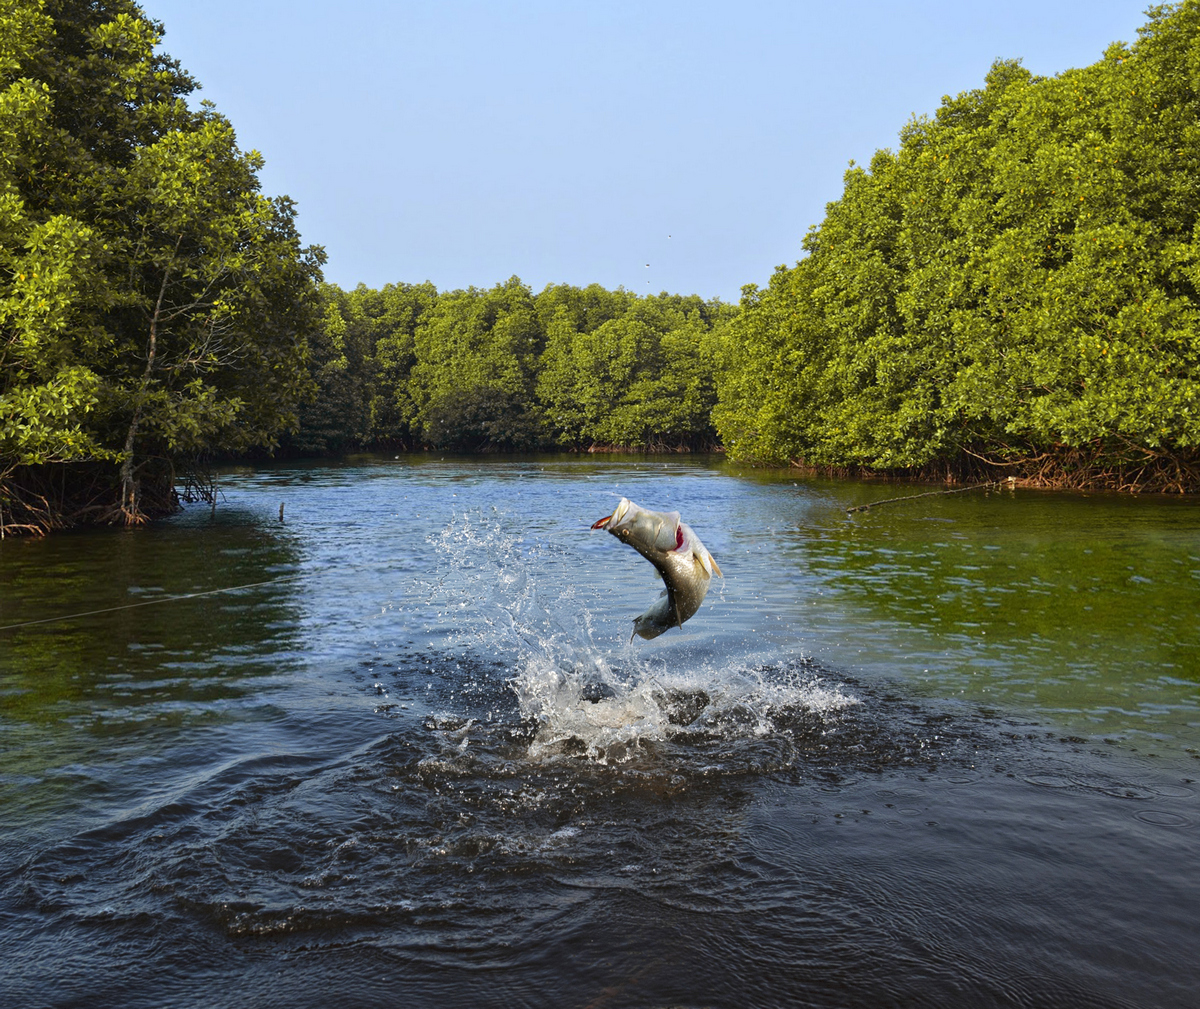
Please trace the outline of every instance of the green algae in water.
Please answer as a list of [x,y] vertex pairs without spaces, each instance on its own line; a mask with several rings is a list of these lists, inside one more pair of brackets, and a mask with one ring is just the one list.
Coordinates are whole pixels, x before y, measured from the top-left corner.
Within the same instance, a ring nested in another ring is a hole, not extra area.
[[838,635],[854,663],[899,675],[923,691],[1000,705],[1082,734],[1122,738],[1139,749],[1200,746],[1200,510],[1187,500],[1006,491],[930,498],[862,513],[843,521],[832,516],[796,532],[790,551],[817,579],[822,591],[808,600],[823,639]]

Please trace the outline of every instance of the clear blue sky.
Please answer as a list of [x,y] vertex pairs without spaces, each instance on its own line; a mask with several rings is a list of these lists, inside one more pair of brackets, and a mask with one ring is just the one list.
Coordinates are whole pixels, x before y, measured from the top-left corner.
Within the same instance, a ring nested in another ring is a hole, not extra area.
[[295,198],[304,240],[327,248],[326,278],[344,287],[430,280],[441,289],[492,285],[516,273],[537,291],[551,281],[737,298],[743,283],[766,283],[775,265],[797,260],[803,234],[838,196],[848,160],[866,162],[877,148],[895,146],[898,131],[913,114],[932,114],[944,96],[980,86],[993,59],[1018,57],[1036,74],[1051,75],[1096,61],[1110,41],[1134,41],[1146,5],[1128,0],[1046,0],[819,3],[806,0],[519,2],[476,0],[143,0],[144,10],[167,27],[163,47],[202,83],[201,93],[234,123],[241,145],[264,154],[263,190]]

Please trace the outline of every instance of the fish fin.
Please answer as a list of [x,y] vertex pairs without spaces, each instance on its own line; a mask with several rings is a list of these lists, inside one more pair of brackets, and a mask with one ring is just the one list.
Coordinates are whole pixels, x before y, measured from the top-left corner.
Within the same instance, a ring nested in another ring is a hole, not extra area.
[[706,575],[710,576],[714,573],[723,578],[724,576],[711,553],[702,544],[697,541],[692,548],[692,556],[696,564],[700,566]]
[[694,568],[698,577],[706,582],[714,573],[723,576],[712,557],[704,550],[693,551],[692,557]]

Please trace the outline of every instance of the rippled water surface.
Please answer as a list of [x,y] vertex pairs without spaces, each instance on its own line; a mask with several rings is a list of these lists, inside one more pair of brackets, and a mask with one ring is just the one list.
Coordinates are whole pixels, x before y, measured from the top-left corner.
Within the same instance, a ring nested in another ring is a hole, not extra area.
[[[1011,492],[930,497],[847,515],[846,507],[920,490],[800,479],[691,460],[462,460],[406,457],[225,472],[218,510],[196,507],[155,528],[0,542],[0,1004],[7,1006],[1194,1006],[1199,983],[1200,851],[1200,515],[1194,502]],[[658,593],[657,575],[632,551],[587,527],[625,495],[647,507],[681,510],[725,571],[694,618],[651,642],[629,639],[630,622]]]

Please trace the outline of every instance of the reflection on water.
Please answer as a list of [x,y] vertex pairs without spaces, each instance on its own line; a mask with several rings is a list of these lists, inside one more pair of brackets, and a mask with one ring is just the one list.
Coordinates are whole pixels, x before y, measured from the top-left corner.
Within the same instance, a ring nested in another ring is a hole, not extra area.
[[[229,472],[215,518],[202,508],[154,529],[0,543],[0,624],[280,578],[267,586],[0,632],[0,987],[7,1005],[711,1005],[1189,1006],[1199,979],[1192,954],[1200,892],[1193,861],[1200,811],[1189,748],[1195,748],[1200,527],[1186,503],[1024,494],[933,498],[846,518],[844,507],[896,489],[790,479],[699,462],[550,459],[486,462],[407,458]],[[682,511],[726,571],[689,624],[652,642],[628,642],[630,622],[659,588],[647,563],[586,526],[621,496]]]
[[850,611],[852,622],[866,626],[857,662],[892,670],[935,695],[955,694],[1040,714],[1083,734],[1119,736],[1140,748],[1194,748],[1200,745],[1200,529],[1200,514],[1190,501],[1004,492],[997,494],[923,500],[870,512],[843,523],[798,531],[794,551],[798,564],[821,580],[828,604]]
[[[7,631],[0,640],[4,757],[0,781],[19,786],[0,789],[0,808],[43,800],[42,791],[96,790],[95,774],[114,751],[125,759],[152,758],[186,726],[212,725],[253,715],[269,685],[253,683],[277,675],[280,659],[297,650],[296,611],[286,580],[277,584],[232,594],[134,608]],[[0,562],[0,622],[5,625],[120,606],[271,578],[294,571],[297,553],[287,537],[268,536],[237,514],[223,515],[213,531],[193,519],[139,532],[104,532],[53,537],[43,541],[4,541]]]

